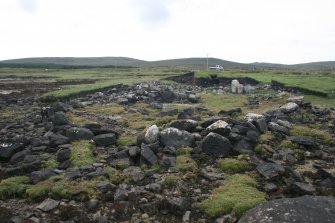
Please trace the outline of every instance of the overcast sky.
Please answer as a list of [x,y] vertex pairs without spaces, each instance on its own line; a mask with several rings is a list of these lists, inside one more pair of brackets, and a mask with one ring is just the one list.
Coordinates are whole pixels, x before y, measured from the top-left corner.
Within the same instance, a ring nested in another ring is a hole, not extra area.
[[335,60],[335,0],[0,0],[0,60],[16,58],[33,57],[63,57],[67,56],[84,57],[113,56],[123,56],[147,60],[155,60],[191,57],[214,57],[239,62],[270,62],[291,64],[305,62]]

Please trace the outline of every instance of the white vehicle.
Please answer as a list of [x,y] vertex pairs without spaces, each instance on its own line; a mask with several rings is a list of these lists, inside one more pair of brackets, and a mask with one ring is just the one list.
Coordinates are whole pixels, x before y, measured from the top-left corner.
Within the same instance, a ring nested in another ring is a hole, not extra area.
[[221,65],[217,65],[213,67],[209,67],[209,69],[215,69],[217,71],[223,71],[224,69]]

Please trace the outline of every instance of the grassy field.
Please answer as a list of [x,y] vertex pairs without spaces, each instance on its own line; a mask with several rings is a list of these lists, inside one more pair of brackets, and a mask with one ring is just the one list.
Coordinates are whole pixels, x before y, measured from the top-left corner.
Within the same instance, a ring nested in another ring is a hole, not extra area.
[[203,71],[199,71],[195,73],[199,77],[208,77],[215,74],[219,77],[227,77],[234,78],[245,77],[249,77],[259,81],[262,83],[269,83],[273,80],[280,82],[290,87],[298,87],[318,91],[323,93],[327,93],[331,98],[335,98],[335,73],[331,74],[310,74],[295,72],[258,72],[254,73],[248,72],[249,73],[226,72],[222,72],[208,71],[210,72]]
[[[0,78],[11,77],[40,77],[33,80],[36,82],[47,82],[66,81],[87,79],[94,80],[94,83],[77,85],[67,85],[58,90],[49,92],[42,96],[42,100],[48,98],[58,99],[70,97],[85,92],[97,91],[117,84],[130,84],[144,81],[157,80],[173,75],[181,74],[185,71],[178,68],[169,69],[167,68],[125,69],[103,68],[81,69],[49,69],[49,70],[33,68],[0,68]],[[238,72],[228,71],[222,72],[208,71],[196,71],[196,77],[208,77],[215,74],[221,77],[239,78],[240,77],[249,77],[257,80],[263,83],[271,83],[271,80],[276,80],[288,86],[304,88],[328,94],[329,98],[324,98],[310,95],[306,95],[306,99],[316,105],[327,107],[335,106],[335,73],[321,74],[316,73],[310,74],[299,72],[280,72],[276,71],[258,72]],[[224,103],[226,107],[237,107],[242,105],[246,98],[244,96],[238,100],[233,97],[223,97],[206,95],[202,95],[206,100],[209,107],[217,107],[218,101],[219,104]]]

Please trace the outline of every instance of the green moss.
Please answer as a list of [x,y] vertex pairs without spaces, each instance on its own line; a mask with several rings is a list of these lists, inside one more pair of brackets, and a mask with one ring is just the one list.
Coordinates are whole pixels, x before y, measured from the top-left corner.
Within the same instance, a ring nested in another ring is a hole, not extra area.
[[4,200],[5,199],[23,196],[27,187],[27,185],[29,181],[29,177],[25,176],[16,176],[1,181],[0,186],[0,199]]
[[254,150],[255,152],[256,153],[260,155],[264,153],[263,149],[261,145],[257,145]]
[[249,163],[247,161],[243,161],[235,159],[230,158],[227,158],[223,159],[219,159],[217,163],[220,170],[226,173],[232,174],[241,173],[246,171],[250,169]]
[[308,136],[313,137],[322,141],[327,144],[329,144],[333,142],[333,140],[332,136],[328,133],[318,129],[312,128],[306,127],[308,126],[303,126],[295,125],[291,131],[291,134],[294,136]]
[[86,165],[88,164],[92,164],[95,162],[95,158],[93,155],[92,150],[94,146],[93,144],[86,140],[81,140],[83,141],[79,141],[73,142],[70,148],[71,150],[71,154],[70,159],[72,163],[76,166]]
[[236,217],[241,217],[246,211],[265,201],[265,193],[261,192],[256,189],[257,182],[253,179],[248,176],[244,175],[232,175],[228,180],[227,185],[223,186],[216,189],[211,197],[201,202],[200,206],[206,215],[212,218],[218,217],[233,212],[238,216]]
[[108,179],[109,177],[110,182],[117,185],[123,182],[128,182],[130,180],[129,175],[121,172],[116,169],[111,167],[109,167],[105,168],[105,170],[108,175]]
[[59,163],[54,159],[50,159],[48,160],[43,160],[41,163],[43,168],[49,169],[53,169],[58,167]]
[[84,180],[76,181],[68,181],[64,179],[60,179],[54,183],[50,191],[51,197],[58,200],[63,199],[75,200],[82,201],[96,196],[95,186],[96,186],[97,181],[94,180],[90,181],[82,181]]
[[191,156],[192,150],[192,148],[188,147],[184,147],[186,148],[181,148],[177,149],[176,154],[178,156],[182,155]]
[[194,172],[198,170],[197,164],[195,162],[192,158],[186,155],[176,156],[176,167],[180,170],[184,172],[189,171]]
[[120,146],[127,146],[136,145],[136,140],[137,142],[136,136],[120,136],[117,140],[117,145]]
[[259,140],[260,143],[263,144],[267,144],[272,141],[273,141],[275,137],[271,131],[268,131],[264,134],[260,135]]
[[288,149],[295,150],[299,149],[299,146],[298,145],[294,143],[289,140],[283,140],[279,146],[279,148],[284,149]]
[[175,187],[178,183],[179,180],[180,182],[180,177],[179,177],[175,175],[169,175],[165,177],[164,178],[163,184],[169,187]]
[[36,202],[44,200],[47,197],[53,186],[53,181],[51,180],[45,180],[47,181],[40,182],[35,185],[31,185],[27,187],[26,194],[27,198],[31,200],[32,201]]

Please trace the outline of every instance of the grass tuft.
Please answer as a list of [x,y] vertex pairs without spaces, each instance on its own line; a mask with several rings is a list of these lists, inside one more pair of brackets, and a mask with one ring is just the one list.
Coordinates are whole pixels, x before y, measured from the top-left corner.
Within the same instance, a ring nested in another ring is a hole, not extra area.
[[73,142],[70,148],[71,150],[71,154],[70,159],[73,165],[78,166],[92,164],[95,162],[95,158],[92,152],[94,145],[90,143],[91,142],[86,140],[83,140],[79,141]]
[[190,157],[186,155],[176,156],[176,167],[183,172],[188,172],[186,171],[195,172],[198,170],[198,167],[195,161]]
[[179,177],[175,175],[169,175],[165,177],[164,178],[163,184],[167,186],[168,187],[173,187],[177,186],[178,182],[179,180],[180,182],[180,177]]
[[137,140],[136,136],[120,136],[117,140],[116,144],[119,146],[127,146],[136,145]]
[[7,179],[1,181],[0,186],[0,199],[2,200],[10,198],[19,197],[23,196],[27,187],[27,185],[29,181],[29,177],[25,176],[14,176],[16,177],[11,177]]
[[201,202],[200,206],[206,215],[212,218],[218,217],[230,213],[234,211],[237,217],[241,217],[246,211],[265,201],[265,193],[261,192],[256,189],[257,183],[255,180],[246,175],[232,175],[228,180],[227,184],[223,186],[216,189],[211,197]]
[[321,130],[304,126],[303,126],[296,125],[292,128],[291,133],[293,136],[308,136],[313,137],[322,141],[326,144],[329,144],[333,142],[333,140],[332,136],[328,133]]
[[226,173],[232,174],[241,173],[249,170],[250,168],[249,164],[247,161],[243,161],[235,159],[230,158],[227,158],[223,159],[219,159],[217,163],[220,170]]

